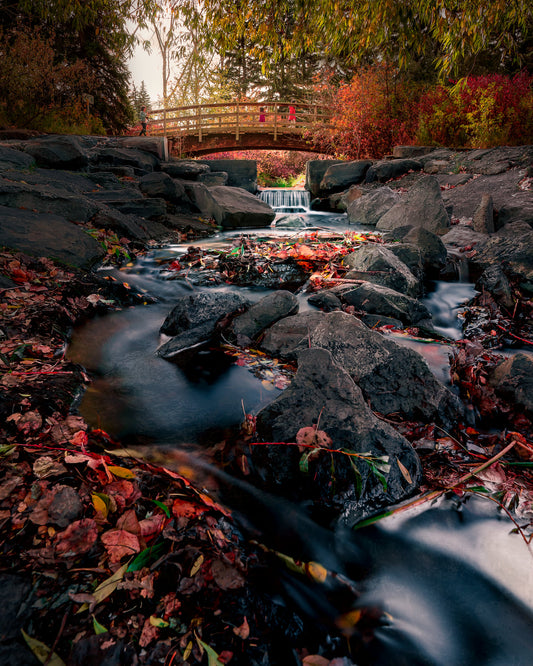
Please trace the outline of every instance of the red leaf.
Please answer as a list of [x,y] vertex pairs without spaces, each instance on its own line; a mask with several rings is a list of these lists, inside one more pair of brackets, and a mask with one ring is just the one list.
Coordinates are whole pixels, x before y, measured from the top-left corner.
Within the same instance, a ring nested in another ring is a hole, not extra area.
[[86,518],[72,523],[64,532],[57,534],[57,541],[55,546],[56,554],[61,557],[74,557],[88,552],[92,547],[96,540],[98,535],[97,524],[93,519]]

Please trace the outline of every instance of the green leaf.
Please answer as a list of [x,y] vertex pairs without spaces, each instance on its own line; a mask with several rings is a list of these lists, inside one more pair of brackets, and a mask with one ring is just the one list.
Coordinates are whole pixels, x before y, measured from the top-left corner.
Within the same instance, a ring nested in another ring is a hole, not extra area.
[[320,449],[319,447],[315,447],[317,448],[310,449],[304,452],[300,459],[299,464],[299,468],[301,472],[305,473],[309,473],[309,462],[312,456],[317,454]]
[[107,631],[109,630],[99,623],[93,615],[93,625],[94,631],[96,635],[105,633],[109,632]]
[[380,482],[385,492],[387,489],[387,480],[383,473],[373,464],[370,464],[372,471],[376,477],[377,477]]
[[361,496],[362,488],[362,479],[361,474],[354,460],[350,456],[349,460],[352,468],[355,474],[355,484],[356,496],[358,500]]
[[143,550],[137,555],[129,565],[127,569],[128,572],[137,571],[147,566],[158,559],[164,552],[166,548],[166,543],[159,543]]
[[46,662],[48,666],[65,666],[65,664],[61,658],[42,642],[28,635],[25,631],[21,629],[21,632],[28,646],[39,661],[44,664]]
[[151,501],[162,510],[166,514],[167,518],[170,518],[170,511],[168,507],[163,502],[156,500],[149,500]]
[[195,636],[198,644],[204,649],[208,656],[208,666],[223,666],[223,663],[219,660],[219,656],[216,651],[196,636]]

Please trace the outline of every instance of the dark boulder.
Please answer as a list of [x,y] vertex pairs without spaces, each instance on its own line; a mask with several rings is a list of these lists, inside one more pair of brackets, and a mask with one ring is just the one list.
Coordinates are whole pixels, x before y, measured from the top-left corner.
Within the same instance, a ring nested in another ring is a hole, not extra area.
[[167,342],[158,349],[157,354],[164,358],[172,358],[187,350],[200,346],[212,339],[215,334],[218,322],[224,317],[241,309],[247,308],[250,304],[248,300],[239,294],[201,292],[180,298],[178,302],[166,318],[159,331],[174,338]]
[[349,223],[358,223],[375,227],[378,222],[384,214],[390,210],[400,199],[400,195],[390,188],[385,186],[363,195],[355,199],[349,203],[346,210]]
[[422,357],[411,349],[401,347],[392,340],[368,328],[356,318],[343,312],[324,313],[320,312],[308,312],[283,319],[266,331],[261,347],[265,352],[293,360],[301,349],[317,347],[328,350],[337,364],[346,370],[361,389],[374,410],[384,415],[399,413],[410,419],[417,419],[427,422],[435,420],[448,427],[462,417],[463,409],[459,399],[435,378]]
[[321,191],[326,192],[341,192],[351,185],[355,185],[363,182],[367,171],[372,164],[371,160],[355,160],[357,161],[343,162],[330,165],[327,169],[323,176],[319,186]]
[[231,323],[230,331],[232,336],[240,346],[247,346],[261,334],[265,329],[281,319],[288,316],[298,313],[298,300],[291,292],[283,290],[279,290],[264,297],[259,301],[253,305],[244,313],[236,316]]
[[392,160],[384,160],[375,163],[367,170],[365,182],[372,183],[376,181],[381,182],[386,182],[390,180],[404,175],[411,171],[419,171],[423,168],[420,161],[412,159],[394,159]]
[[437,180],[432,176],[425,176],[420,179],[401,199],[381,217],[376,226],[376,230],[385,231],[405,226],[414,226],[421,227],[440,235],[446,233],[450,227],[450,221],[445,208]]
[[65,264],[88,270],[105,256],[105,249],[94,239],[80,227],[57,215],[42,213],[0,206],[0,245],[38,257],[45,256]]
[[419,294],[421,290],[421,285],[405,264],[393,253],[383,245],[369,243],[360,246],[343,258],[343,265],[348,266],[351,270],[344,276],[348,279],[360,279],[387,287],[406,295],[413,297]]
[[498,364],[491,374],[489,379],[490,383],[495,389],[496,393],[513,405],[524,410],[531,416],[533,415],[533,360],[529,354],[517,353]]
[[342,513],[345,521],[353,523],[379,508],[402,500],[415,492],[421,477],[421,465],[409,442],[387,423],[378,419],[368,407],[360,390],[345,370],[334,362],[330,353],[323,349],[307,349],[298,353],[298,370],[291,384],[282,394],[259,413],[257,419],[257,432],[262,441],[278,443],[296,442],[302,428],[308,429],[308,442],[313,443],[313,424],[315,424],[323,446],[332,451],[325,451],[318,445],[313,453],[311,448],[277,445],[254,446],[252,456],[255,467],[267,487],[294,498],[310,498],[319,503],[331,503]]
[[87,151],[79,137],[73,136],[65,136],[54,135],[50,136],[44,136],[27,141],[22,144],[24,151],[33,157],[38,166],[48,168],[75,170],[86,166],[89,160]]

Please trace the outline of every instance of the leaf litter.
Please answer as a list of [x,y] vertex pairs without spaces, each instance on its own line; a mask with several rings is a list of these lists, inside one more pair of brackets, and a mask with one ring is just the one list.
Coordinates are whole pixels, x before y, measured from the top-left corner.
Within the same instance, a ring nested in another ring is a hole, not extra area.
[[[76,394],[88,380],[83,370],[64,359],[69,327],[86,317],[105,312],[111,305],[146,302],[127,286],[75,274],[46,259],[37,259],[0,252],[0,266],[15,286],[1,291],[0,384],[4,392],[1,461],[4,476],[0,486],[0,537],[6,569],[32,578],[35,598],[24,640],[42,663],[62,664],[60,653],[72,664],[92,664],[115,653],[124,664],[147,663],[158,653],[166,663],[211,663],[253,664],[262,662],[270,624],[278,622],[289,634],[295,618],[288,610],[273,611],[249,584],[274,557],[293,573],[325,586],[332,579],[348,588],[351,584],[316,562],[301,562],[244,540],[228,509],[200,487],[193,475],[120,454],[119,444],[101,430],[88,428],[81,418],[68,412]],[[502,343],[531,344],[524,302],[511,316],[486,298],[467,311],[467,329],[474,342],[457,342],[451,371],[458,390],[484,420],[504,422],[506,427],[497,431],[458,424],[452,435],[433,425],[394,421],[394,426],[411,441],[422,459],[425,480],[419,497],[382,515],[389,515],[444,493],[483,495],[496,503],[515,522],[515,528],[529,543],[533,525],[533,451],[531,419],[496,396],[485,379],[497,360],[489,351]],[[278,262],[295,261],[308,277],[302,287],[312,292],[343,281],[342,257],[362,242],[380,242],[374,237],[347,235],[333,239],[311,235],[303,240],[252,241],[244,235],[230,252],[212,254],[191,247],[185,256],[162,270],[188,280],[193,272],[205,272],[208,280],[242,282],[244,274],[254,270],[259,278]],[[295,369],[250,349],[228,347],[224,350],[266,382],[283,390],[290,382]],[[335,450],[328,435],[317,426],[301,429],[294,444],[301,452],[300,470],[306,474],[313,456],[353,453]],[[218,448],[223,460],[231,448],[235,471],[247,474],[247,449],[251,444],[290,446],[286,443],[254,443],[255,417],[246,413],[237,441]],[[337,630],[348,636],[364,621],[364,610],[347,610],[337,617]],[[302,663],[336,666],[334,654],[331,659],[301,648]],[[378,477],[386,478],[388,462],[359,454]],[[111,240],[109,256],[121,256]],[[399,469],[409,483],[407,469]]]

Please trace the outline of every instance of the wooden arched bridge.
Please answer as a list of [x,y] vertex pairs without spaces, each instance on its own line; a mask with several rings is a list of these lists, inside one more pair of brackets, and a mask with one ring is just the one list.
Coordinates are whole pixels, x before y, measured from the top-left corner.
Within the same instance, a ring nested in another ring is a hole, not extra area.
[[150,112],[148,124],[149,135],[165,136],[168,140],[170,152],[176,155],[199,155],[216,152],[259,149],[292,150],[315,152],[324,152],[313,143],[313,130],[319,128],[328,128],[330,121],[330,112],[325,107],[313,104],[281,102],[255,102],[212,103],[155,110]]

